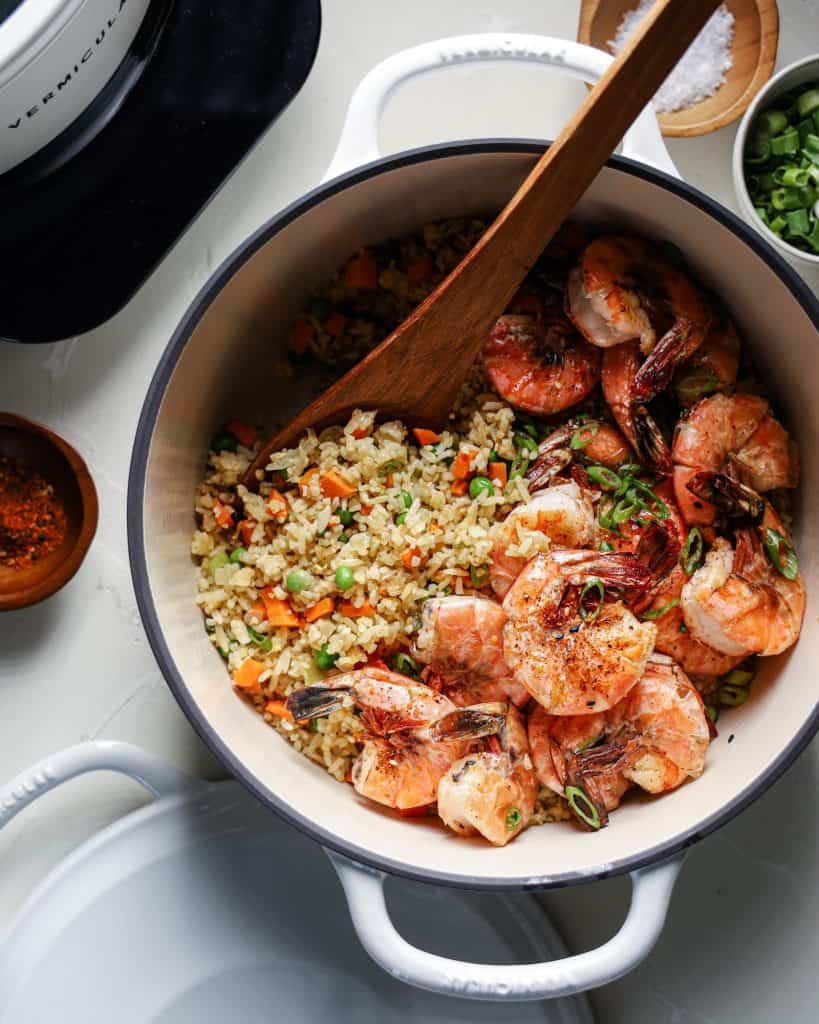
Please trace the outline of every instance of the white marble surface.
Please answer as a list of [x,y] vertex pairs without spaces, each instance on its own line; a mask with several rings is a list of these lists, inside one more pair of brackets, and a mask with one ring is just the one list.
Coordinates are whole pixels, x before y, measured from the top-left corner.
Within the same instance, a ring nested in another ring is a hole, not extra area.
[[[58,596],[37,607],[0,616],[0,778],[8,778],[51,751],[93,736],[135,741],[191,772],[217,778],[220,770],[192,732],[158,673],[141,627],[131,586],[125,539],[125,487],[132,437],[146,385],[174,326],[207,275],[248,232],[319,180],[332,153],[347,100],[356,82],[378,59],[409,45],[444,35],[491,30],[536,32],[574,37],[577,18],[576,0],[418,0],[408,5],[389,0],[324,0],[324,27],[317,62],[304,89],[125,310],[106,325],[82,337],[49,347],[0,347],[0,408],[44,421],[74,443],[88,460],[98,486],[101,510],[98,536],[79,574]],[[819,887],[817,782],[819,757],[814,743],[780,783],[743,816],[693,850],[677,888],[668,925],[656,951],[636,973],[594,995],[600,1019],[608,1024],[768,1022],[780,1018],[796,1024],[816,1020]],[[386,151],[456,137],[490,135],[553,136],[584,93],[582,85],[534,70],[504,67],[447,71],[431,103],[430,82],[413,84],[397,97],[385,119],[381,138]],[[0,935],[37,881],[77,842],[143,800],[136,786],[111,777],[80,781],[44,799],[0,835]],[[610,935],[622,915],[627,884],[618,879],[545,897],[576,949]],[[733,127],[702,139],[671,141],[671,153],[685,177],[733,209],[730,162]],[[781,26],[778,67],[819,49],[819,1],[780,0]]]

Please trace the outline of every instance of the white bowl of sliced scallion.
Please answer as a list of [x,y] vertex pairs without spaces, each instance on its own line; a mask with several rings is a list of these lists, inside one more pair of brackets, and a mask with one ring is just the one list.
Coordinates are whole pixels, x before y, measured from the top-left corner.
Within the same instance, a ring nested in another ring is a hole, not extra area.
[[759,93],[740,122],[733,153],[734,186],[743,215],[770,242],[792,260],[819,267],[819,54],[793,63],[775,75]]

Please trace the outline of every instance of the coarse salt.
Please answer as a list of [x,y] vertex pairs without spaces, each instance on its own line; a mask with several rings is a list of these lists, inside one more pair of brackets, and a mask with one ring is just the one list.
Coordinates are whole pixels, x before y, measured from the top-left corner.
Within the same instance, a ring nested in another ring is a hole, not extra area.
[[[658,113],[668,113],[689,107],[713,95],[726,80],[725,74],[732,66],[731,49],[734,33],[734,17],[723,3],[714,13],[654,96],[653,105]],[[641,20],[654,4],[654,0],[641,0],[638,6],[624,15],[618,27],[614,40],[609,40],[608,45],[614,54],[618,54]]]

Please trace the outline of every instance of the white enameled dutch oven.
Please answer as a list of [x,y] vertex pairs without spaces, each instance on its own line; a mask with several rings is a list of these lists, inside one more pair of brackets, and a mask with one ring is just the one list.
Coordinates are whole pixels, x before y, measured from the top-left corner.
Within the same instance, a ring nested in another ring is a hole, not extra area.
[[[137,75],[145,55],[144,41],[136,43],[141,27],[153,32],[169,6],[169,0],[25,0],[15,3],[0,3],[0,175],[10,170],[50,145],[85,113],[87,122],[81,126],[84,139],[93,135],[112,113]],[[98,109],[87,115],[97,101]],[[98,103],[107,89],[104,103]],[[9,14],[3,18],[3,7]]]
[[[819,404],[816,400],[819,309],[809,291],[766,243],[722,207],[679,180],[665,150],[653,115],[645,111],[625,138],[623,152],[602,170],[578,207],[578,216],[674,242],[685,254],[695,274],[726,300],[803,453],[803,481],[796,501],[796,540],[809,595],[804,629],[797,649],[766,662],[750,702],[735,711],[711,749],[703,778],[658,799],[631,799],[612,816],[611,826],[593,835],[570,826],[531,828],[502,850],[458,838],[431,822],[402,820],[362,801],[279,739],[231,690],[221,660],[208,641],[193,596],[194,571],[189,555],[194,489],[203,472],[208,439],[231,416],[266,422],[292,414],[310,395],[311,381],[277,377],[287,329],[309,292],[358,247],[415,231],[428,220],[498,210],[533,165],[543,143],[491,140],[433,146],[379,160],[376,127],[386,99],[399,82],[414,74],[461,62],[504,60],[537,62],[594,82],[611,58],[577,44],[543,37],[483,35],[427,43],[389,59],[368,74],[353,97],[338,150],[323,184],[258,230],[220,267],[199,294],[167,347],[151,384],[136,434],[128,493],[129,543],[137,597],[150,642],[172,690],[204,741],[259,799],[326,847],[340,875],[359,936],[370,954],[393,975],[431,990],[486,999],[531,999],[572,993],[607,983],[634,967],[649,952],[661,929],[685,848],[734,816],[776,780],[812,737],[819,724],[817,700],[819,525]],[[473,889],[537,889],[575,884],[623,872],[632,874],[632,903],[622,929],[603,947],[556,962],[512,967],[463,963],[434,956],[409,945],[393,928],[386,910],[381,884],[386,872]]]

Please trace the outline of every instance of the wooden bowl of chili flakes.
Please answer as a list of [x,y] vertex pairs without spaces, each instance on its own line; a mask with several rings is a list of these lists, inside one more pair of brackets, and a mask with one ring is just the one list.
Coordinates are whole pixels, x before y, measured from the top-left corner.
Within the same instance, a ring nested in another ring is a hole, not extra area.
[[71,579],[79,567],[95,534],[98,518],[98,504],[95,486],[84,460],[72,446],[44,426],[14,414],[0,413],[0,612],[34,604],[52,595]]

